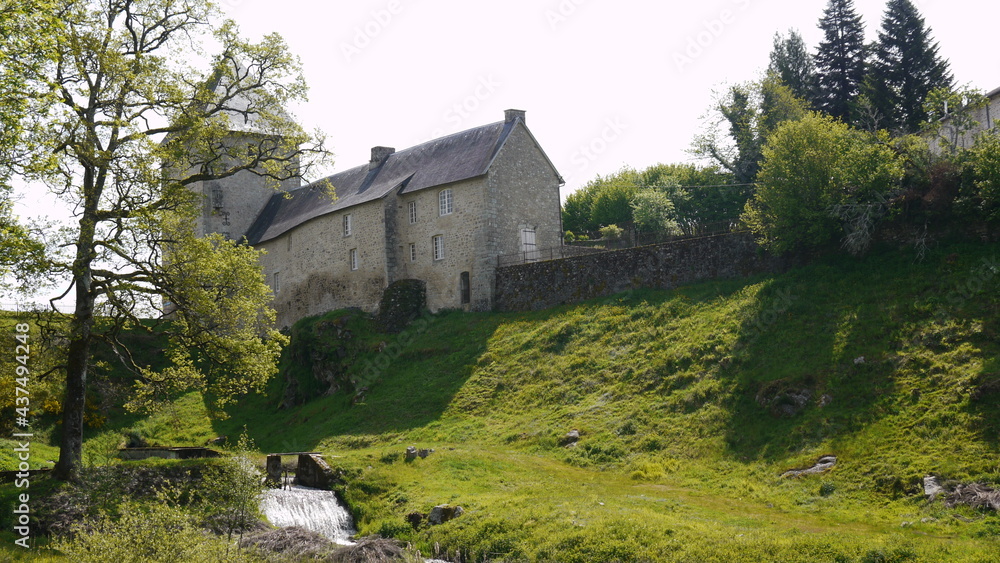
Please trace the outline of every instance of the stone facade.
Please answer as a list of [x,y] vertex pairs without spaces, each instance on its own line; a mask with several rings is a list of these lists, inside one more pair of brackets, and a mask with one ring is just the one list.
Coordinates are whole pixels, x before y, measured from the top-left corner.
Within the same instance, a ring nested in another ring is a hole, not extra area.
[[786,261],[763,254],[749,233],[732,233],[562,259],[500,267],[496,273],[495,308],[502,311],[522,311],[543,309],[559,305],[573,303],[639,288],[672,289],[678,286],[711,279],[743,277],[754,274],[782,270],[787,266]]
[[[504,121],[461,132],[398,152],[386,147],[374,147],[371,162],[327,178],[337,192],[336,200],[323,193],[319,183],[275,195],[241,178],[202,188],[207,203],[202,232],[223,232],[213,193],[226,205],[231,231],[266,252],[260,263],[274,294],[279,326],[287,326],[301,318],[339,308],[356,307],[373,313],[385,288],[396,280],[417,279],[426,282],[427,306],[433,311],[448,308],[487,310],[493,308],[497,256],[562,244],[559,187],[564,182],[525,124],[524,111],[507,110]],[[350,215],[350,233],[345,232],[346,217]],[[252,214],[243,210],[256,207]]]
[[1000,118],[1000,87],[986,94],[987,103],[984,107],[976,109],[972,117],[979,125],[971,130],[960,134],[951,123],[950,117],[946,117],[940,121],[936,134],[930,141],[932,151],[936,154],[941,154],[939,140],[943,140],[959,149],[971,148],[975,141],[975,137],[982,132],[995,129],[995,121]]

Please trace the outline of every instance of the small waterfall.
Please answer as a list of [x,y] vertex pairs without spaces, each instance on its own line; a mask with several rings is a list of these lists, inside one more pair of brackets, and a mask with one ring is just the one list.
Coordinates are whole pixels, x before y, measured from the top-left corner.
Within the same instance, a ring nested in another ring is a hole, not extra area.
[[261,504],[261,510],[272,524],[279,527],[297,526],[314,531],[341,545],[353,545],[349,538],[356,533],[350,515],[345,507],[341,505],[333,492],[294,485],[281,489],[272,489],[266,492]]

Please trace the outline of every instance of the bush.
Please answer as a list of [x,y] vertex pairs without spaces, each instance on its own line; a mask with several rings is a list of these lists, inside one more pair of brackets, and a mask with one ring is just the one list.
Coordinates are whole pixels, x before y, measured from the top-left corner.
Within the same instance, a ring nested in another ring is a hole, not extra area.
[[599,231],[602,239],[609,240],[617,240],[621,238],[623,234],[623,229],[614,224],[613,224],[599,228]]
[[841,216],[849,209],[851,215],[868,216],[867,210],[872,206],[883,205],[889,193],[896,188],[903,174],[903,167],[884,134],[874,135],[854,129],[829,117],[815,114],[798,121],[792,121],[782,124],[770,139],[763,152],[764,160],[757,182],[757,191],[745,208],[743,219],[764,247],[776,253],[818,247],[831,241],[841,230]]
[[210,535],[197,527],[190,516],[179,508],[164,504],[144,505],[127,500],[121,507],[121,517],[114,519],[106,514],[95,522],[79,524],[72,537],[58,538],[53,545],[75,563],[172,563],[183,561],[187,563],[246,562],[260,562],[264,560],[255,553],[238,549],[222,538]]

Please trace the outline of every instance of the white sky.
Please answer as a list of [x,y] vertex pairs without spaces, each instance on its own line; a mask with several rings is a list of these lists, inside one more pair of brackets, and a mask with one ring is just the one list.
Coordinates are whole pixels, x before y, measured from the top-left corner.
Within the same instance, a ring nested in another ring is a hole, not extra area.
[[[817,25],[828,0],[711,0],[676,2],[625,0],[506,0],[502,3],[449,0],[376,0],[319,2],[314,0],[221,0],[224,8],[250,38],[275,30],[282,35],[301,59],[310,91],[310,102],[294,111],[306,127],[323,129],[336,156],[335,169],[340,170],[367,162],[371,146],[385,145],[403,149],[433,137],[500,120],[506,108],[526,109],[528,125],[567,181],[564,196],[598,174],[612,173],[627,164],[639,169],[660,162],[691,161],[687,150],[716,91],[727,85],[757,78],[767,66],[775,32],[798,28],[812,52],[822,37]],[[988,91],[1000,85],[1000,59],[993,55],[1000,10],[996,3],[968,0],[916,0],[958,82]],[[884,0],[854,0],[870,41],[875,39],[885,7]]]
[[[627,164],[640,169],[659,162],[690,162],[687,150],[717,89],[759,77],[767,65],[775,32],[798,28],[812,52],[821,38],[817,25],[828,0],[704,0],[697,2],[654,2],[634,0],[508,0],[488,3],[453,0],[280,0],[218,0],[248,38],[254,39],[278,31],[301,60],[310,90],[310,102],[292,110],[305,127],[323,130],[336,157],[334,171],[368,162],[371,146],[384,145],[402,149],[441,135],[500,120],[506,108],[527,110],[527,123],[566,181],[563,197],[598,174],[609,174]],[[986,92],[1000,85],[1000,59],[993,55],[1000,10],[995,3],[970,0],[916,0],[959,84],[968,83]],[[854,0],[870,41],[875,39],[885,5],[882,0]],[[15,209],[21,216],[53,215],[52,205],[35,193],[27,193]]]

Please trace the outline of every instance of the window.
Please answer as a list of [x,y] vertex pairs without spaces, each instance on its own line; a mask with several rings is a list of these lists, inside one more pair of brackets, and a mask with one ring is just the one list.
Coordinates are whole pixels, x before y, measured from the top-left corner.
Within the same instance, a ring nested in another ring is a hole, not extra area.
[[273,291],[276,295],[279,292],[280,288],[280,276],[279,272],[274,272],[273,277]]
[[447,215],[453,213],[453,197],[451,189],[446,189],[439,192],[439,216]]
[[413,224],[417,222],[416,201],[412,201],[408,203],[408,208],[409,224]]
[[346,214],[343,218],[344,237],[352,235],[352,214]]
[[350,270],[358,270],[358,260],[357,249],[351,249],[349,252]]
[[470,276],[469,272],[461,272],[460,276],[460,280],[461,304],[467,304],[471,302]]
[[525,261],[533,261],[538,259],[538,253],[536,249],[535,236],[535,228],[525,228],[521,230],[521,248]]
[[409,246],[409,251],[410,261],[416,261],[417,256],[416,245],[415,243],[410,243]]
[[444,258],[444,254],[443,235],[437,235],[432,238],[433,254],[434,260],[441,260]]

